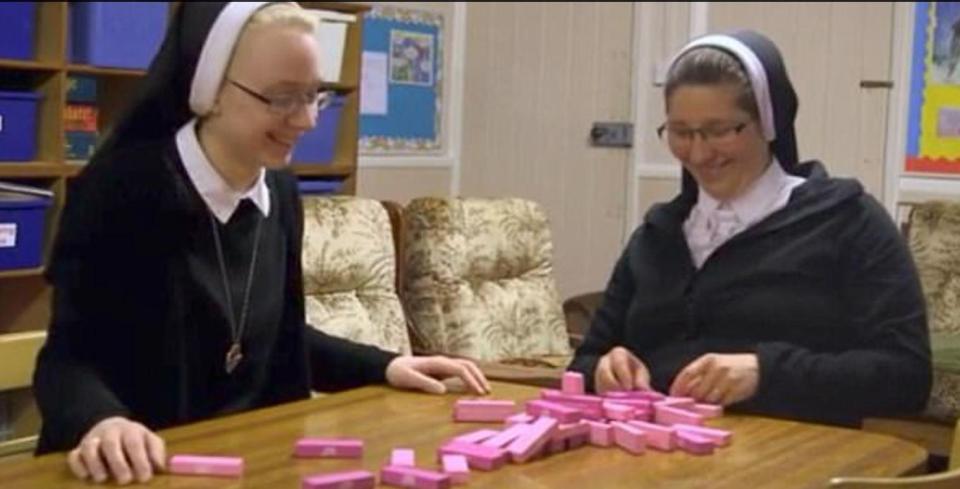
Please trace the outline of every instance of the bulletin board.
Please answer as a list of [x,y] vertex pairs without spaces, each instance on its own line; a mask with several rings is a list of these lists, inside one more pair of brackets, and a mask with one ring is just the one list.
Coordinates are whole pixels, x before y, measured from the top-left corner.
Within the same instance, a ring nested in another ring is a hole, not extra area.
[[913,46],[912,50],[909,115],[905,169],[907,173],[934,174],[960,177],[960,3],[950,2],[916,2]]
[[410,154],[437,153],[441,151],[443,78],[443,17],[440,13],[389,6],[376,6],[364,15],[359,150],[365,154]]

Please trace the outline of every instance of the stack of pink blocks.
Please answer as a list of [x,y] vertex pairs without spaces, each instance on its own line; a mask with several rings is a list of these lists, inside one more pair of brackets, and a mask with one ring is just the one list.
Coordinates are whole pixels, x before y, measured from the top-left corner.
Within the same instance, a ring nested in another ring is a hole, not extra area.
[[[454,422],[503,423],[503,429],[479,429],[460,435],[441,444],[436,453],[437,470],[417,466],[415,452],[410,448],[395,448],[379,475],[380,483],[387,486],[423,489],[445,489],[468,482],[470,470],[494,471],[509,463],[524,463],[538,458],[588,445],[603,447],[617,446],[632,455],[643,455],[648,449],[664,452],[679,450],[694,455],[707,455],[731,443],[732,432],[704,426],[705,420],[723,415],[722,406],[697,403],[691,398],[671,397],[652,391],[618,391],[599,396],[585,394],[582,374],[567,371],[562,378],[561,390],[542,390],[540,399],[527,401],[522,412],[513,400],[457,400],[453,415]],[[235,457],[210,457],[178,454],[171,459],[170,470],[173,474],[204,475],[239,477],[243,472],[243,460]],[[363,458],[363,440],[344,438],[303,438],[294,445],[294,456],[300,458],[336,458],[359,459]],[[376,475],[364,469],[310,476],[302,480],[302,489],[363,489],[376,487]]]

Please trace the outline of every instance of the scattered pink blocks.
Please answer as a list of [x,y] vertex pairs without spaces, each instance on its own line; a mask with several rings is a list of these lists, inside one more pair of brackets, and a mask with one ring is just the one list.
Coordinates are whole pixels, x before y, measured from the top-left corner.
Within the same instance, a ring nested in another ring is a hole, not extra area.
[[525,432],[527,425],[525,424],[515,424],[495,435],[479,443],[483,446],[495,448],[504,448]]
[[413,449],[403,448],[396,448],[392,450],[389,466],[403,466],[412,467],[416,465],[415,460],[415,452]]
[[732,437],[732,432],[718,429],[692,425],[677,424],[672,427],[681,432],[692,434],[705,438],[709,440],[718,446],[727,446],[730,444]]
[[303,438],[298,440],[295,446],[294,453],[295,457],[308,458],[362,458],[363,454],[363,441],[359,439],[337,438]]
[[708,419],[713,418],[719,417],[723,415],[723,406],[719,405],[707,404],[694,404],[692,411]]
[[442,455],[442,462],[443,472],[450,476],[453,484],[458,485],[468,483],[470,472],[467,460],[463,455],[450,454],[450,455]]
[[677,438],[677,444],[680,449],[688,453],[696,455],[709,455],[713,453],[714,449],[714,444],[710,439],[685,431],[678,431],[676,436]]
[[500,449],[467,443],[453,441],[442,446],[438,450],[438,458],[441,460],[443,455],[462,455],[467,459],[468,465],[472,468],[489,471],[498,469],[505,464],[509,455],[506,451]]
[[482,429],[480,430],[472,431],[454,438],[453,441],[465,443],[479,443],[499,433],[497,430]]
[[630,406],[609,401],[603,403],[603,408],[605,416],[608,420],[623,421],[627,421],[636,417],[636,409]]
[[620,422],[613,422],[612,424],[615,443],[628,452],[635,455],[641,455],[645,452],[646,440],[644,432],[626,423]]
[[632,421],[628,423],[634,427],[639,429],[645,433],[647,445],[658,450],[665,451],[673,451],[676,447],[675,430],[674,428],[647,422],[639,421]]
[[443,473],[412,467],[404,467],[386,466],[381,468],[380,477],[382,484],[395,487],[423,489],[447,489],[451,487],[452,481],[450,476]]
[[511,400],[467,400],[461,399],[456,402],[454,409],[454,421],[459,422],[501,422],[514,414],[517,408],[515,402]]
[[231,477],[238,477],[242,475],[244,468],[244,462],[242,458],[238,457],[225,457],[190,455],[175,455],[170,460],[168,465],[170,473],[180,475],[197,475]]
[[583,418],[583,411],[559,403],[543,400],[531,400],[526,403],[526,412],[533,416],[548,416],[564,424],[575,423],[579,421]]
[[580,395],[584,394],[584,378],[582,374],[577,372],[568,371],[563,374],[561,389],[563,393],[567,394]]
[[374,474],[363,470],[344,472],[312,476],[305,478],[302,483],[302,489],[373,489],[376,485],[376,480]]
[[507,449],[515,463],[524,463],[537,455],[550,440],[559,423],[556,419],[548,417],[542,417],[537,419],[534,423],[530,424],[522,436],[510,444]]
[[590,428],[589,443],[595,446],[606,447],[613,445],[613,433],[612,428],[609,424],[588,420],[584,421]]
[[668,425],[678,424],[703,425],[704,421],[703,416],[690,411],[659,403],[654,404],[654,419],[657,424]]

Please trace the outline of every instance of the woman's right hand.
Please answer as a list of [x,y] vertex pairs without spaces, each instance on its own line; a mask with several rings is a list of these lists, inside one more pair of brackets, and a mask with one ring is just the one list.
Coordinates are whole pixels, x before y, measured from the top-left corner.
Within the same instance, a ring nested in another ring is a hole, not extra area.
[[650,373],[642,361],[626,348],[617,345],[599,360],[594,375],[594,386],[597,394],[603,394],[611,390],[650,390]]
[[67,459],[71,470],[80,479],[91,479],[98,483],[102,483],[113,477],[119,484],[127,484],[135,480],[142,483],[150,480],[156,469],[165,469],[166,450],[164,441],[142,424],[120,417],[112,417],[100,421],[89,430],[76,448],[69,453]]

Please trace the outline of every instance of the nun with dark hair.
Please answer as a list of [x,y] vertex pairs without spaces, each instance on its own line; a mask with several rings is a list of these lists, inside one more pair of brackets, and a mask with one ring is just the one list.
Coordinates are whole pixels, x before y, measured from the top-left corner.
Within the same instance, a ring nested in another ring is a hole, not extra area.
[[336,391],[378,382],[441,394],[446,388],[437,378],[458,376],[474,393],[488,393],[489,384],[474,363],[442,357],[402,356],[327,335],[305,324],[301,263],[302,211],[294,175],[283,171],[296,140],[311,127],[331,94],[321,90],[315,16],[291,2],[182,2],[171,21],[164,42],[149,69],[139,95],[71,187],[46,276],[53,286],[53,311],[48,338],[38,358],[34,387],[43,422],[37,454],[67,449],[69,467],[79,478],[123,483],[148,480],[165,462],[164,444],[154,430],[231,413],[309,398],[311,390]]
[[914,413],[924,408],[931,385],[931,363],[924,300],[913,260],[894,223],[881,205],[853,179],[831,178],[819,161],[800,162],[793,129],[798,103],[778,50],[770,40],[752,31],[701,37],[682,48],[671,63],[665,87],[666,121],[657,131],[683,167],[682,191],[672,201],[652,207],[619,258],[591,327],[569,368],[584,374],[590,389],[598,392],[649,388],[754,413],[855,427],[864,417]]

